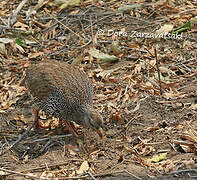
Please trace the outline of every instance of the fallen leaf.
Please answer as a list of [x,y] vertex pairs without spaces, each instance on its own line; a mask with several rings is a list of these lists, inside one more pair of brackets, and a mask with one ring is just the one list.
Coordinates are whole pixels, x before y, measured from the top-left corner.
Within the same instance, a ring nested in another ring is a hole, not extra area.
[[29,27],[29,26],[25,24],[18,21],[12,26],[15,28],[20,29],[26,31]]
[[4,55],[8,54],[7,53],[5,46],[5,44],[4,43],[0,43],[0,53]]
[[187,169],[191,169],[195,168],[195,161],[192,159],[188,160],[184,160],[183,162],[185,166]]
[[171,30],[172,32],[173,27],[174,26],[170,24],[167,24],[163,25],[160,29],[156,30],[156,32],[155,33],[159,35],[162,34],[166,34],[170,32]]
[[88,171],[89,167],[88,161],[84,161],[81,165],[79,169],[78,171],[77,169],[77,174],[82,174]]
[[112,49],[114,55],[119,55],[121,52],[121,50],[119,46],[119,42],[117,41],[113,41],[111,45],[111,49]]
[[0,38],[0,43],[2,43],[6,44],[14,42],[14,40],[7,38]]
[[81,0],[55,0],[55,2],[54,0],[55,4],[59,4],[60,5],[59,8],[60,9],[62,10],[68,8],[68,7],[72,7],[79,6],[81,2]]
[[124,120],[121,116],[120,112],[116,112],[116,113],[111,115],[110,119],[120,124],[124,124]]
[[141,8],[143,5],[144,4],[134,3],[136,4],[127,5],[123,5],[117,9],[119,10],[117,11],[124,13],[128,13],[132,10],[137,8]]
[[92,48],[88,51],[90,55],[94,57],[103,61],[104,62],[109,62],[118,60],[118,57],[114,56],[115,55],[110,55],[103,53],[98,50],[94,48]]
[[193,24],[197,24],[197,16],[196,16],[192,18],[191,17],[190,22]]
[[156,163],[161,161],[162,160],[166,159],[167,157],[166,158],[167,154],[168,153],[160,153],[162,154],[152,157],[154,158],[148,159],[147,160],[147,161]]

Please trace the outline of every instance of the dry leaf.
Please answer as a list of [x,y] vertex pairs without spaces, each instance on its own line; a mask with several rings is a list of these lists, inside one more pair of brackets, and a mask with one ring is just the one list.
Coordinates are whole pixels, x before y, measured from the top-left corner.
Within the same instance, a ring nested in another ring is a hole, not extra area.
[[190,22],[193,24],[197,24],[197,16],[196,16],[192,18],[191,17]]
[[119,42],[117,41],[113,41],[111,45],[111,49],[112,49],[114,55],[119,55],[121,52],[120,45],[119,47]]
[[124,124],[124,120],[121,116],[120,112],[116,112],[116,113],[111,115],[110,119],[116,122],[116,123],[123,124]]
[[145,131],[152,132],[158,130],[159,129],[161,129],[157,126],[153,127],[149,127],[145,129]]
[[190,147],[185,145],[180,144],[180,146],[184,152],[188,153],[192,153],[193,152],[193,148]]
[[98,50],[94,48],[92,48],[88,51],[90,55],[94,57],[103,61],[104,62],[109,62],[118,60],[118,57],[114,56],[115,55],[110,55],[103,53]]
[[166,67],[162,66],[160,67],[159,68],[160,72],[163,73],[169,73],[170,75],[170,73],[175,75],[176,73]]
[[96,77],[99,77],[106,78],[112,74],[112,73],[118,69],[120,68],[114,68],[116,69],[105,70],[97,74],[96,73]]
[[166,34],[170,32],[171,30],[172,32],[173,26],[174,25],[167,24],[163,25],[158,31],[157,29],[155,33],[159,35],[160,34]]
[[195,168],[195,161],[192,159],[191,158],[188,162],[188,160],[184,160],[183,162],[186,168],[189,169]]
[[7,53],[5,46],[5,44],[4,43],[0,43],[0,53],[4,55],[8,54]]
[[61,4],[59,8],[62,10],[66,8],[71,7],[79,6],[81,2],[81,0],[55,0],[54,2],[58,4]]
[[137,64],[134,71],[136,73],[134,74],[140,73],[142,66],[141,64]]
[[36,11],[42,7],[49,2],[47,1],[49,0],[38,0],[38,2],[34,9]]
[[28,25],[25,24],[18,21],[19,22],[17,22],[12,26],[15,28],[20,29],[25,31],[28,30],[29,26],[28,28]]
[[89,166],[88,161],[84,161],[81,165],[79,171],[78,169],[77,174],[82,174],[88,171],[90,167]]
[[122,5],[122,6],[118,8],[118,11],[122,13],[128,13],[132,10],[137,8],[141,8],[143,5],[144,4],[134,3],[136,4],[126,5]]
[[168,153],[160,153],[162,154],[152,157],[154,158],[148,159],[147,160],[148,162],[152,162],[156,163],[161,161],[162,160],[166,159],[167,157],[166,158],[167,154]]
[[197,110],[197,103],[192,103],[190,107],[190,109]]
[[44,54],[44,52],[35,52],[37,53],[32,53],[27,56],[30,58],[37,58],[39,56],[43,56]]
[[15,41],[9,38],[0,38],[0,43],[2,43],[6,44],[14,42]]

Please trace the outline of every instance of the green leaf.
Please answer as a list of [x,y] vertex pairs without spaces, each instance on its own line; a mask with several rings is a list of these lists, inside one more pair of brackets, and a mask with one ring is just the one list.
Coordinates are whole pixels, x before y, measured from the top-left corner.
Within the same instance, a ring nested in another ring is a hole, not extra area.
[[20,39],[16,39],[16,43],[21,46],[24,46],[25,45],[24,42],[23,43]]
[[191,30],[191,22],[189,21],[187,22],[182,26],[180,27],[176,30],[171,33],[173,34],[180,34],[182,32],[189,30]]

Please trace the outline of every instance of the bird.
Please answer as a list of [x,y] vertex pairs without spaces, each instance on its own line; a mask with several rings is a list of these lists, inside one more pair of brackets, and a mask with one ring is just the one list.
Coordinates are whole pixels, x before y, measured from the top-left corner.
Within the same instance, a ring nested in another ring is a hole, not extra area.
[[33,96],[35,105],[33,111],[35,115],[35,124],[39,123],[38,122],[38,114],[39,110],[43,111],[47,114],[60,119],[61,121],[65,123],[68,129],[74,136],[78,136],[74,128],[70,123],[72,121],[87,128],[91,128],[96,131],[101,138],[103,137],[102,124],[103,126],[103,118],[99,112],[94,108],[93,103],[93,86],[92,82],[84,71],[80,70],[79,67],[73,66],[64,61],[48,60],[44,60],[29,66],[26,71],[25,84],[31,95]]

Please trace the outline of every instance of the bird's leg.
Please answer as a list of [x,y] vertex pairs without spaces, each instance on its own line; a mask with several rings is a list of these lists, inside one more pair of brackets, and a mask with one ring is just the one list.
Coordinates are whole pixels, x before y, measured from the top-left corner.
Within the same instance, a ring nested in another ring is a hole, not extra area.
[[75,128],[71,125],[69,121],[65,121],[65,123],[68,129],[68,131],[76,137],[80,137],[79,136],[77,133]]
[[34,117],[34,124],[35,124],[34,126],[37,130],[40,126],[39,125],[39,123],[38,117],[39,111],[38,109],[33,109]]

